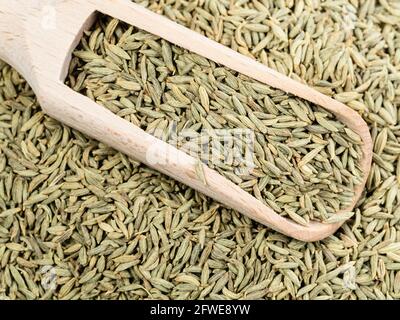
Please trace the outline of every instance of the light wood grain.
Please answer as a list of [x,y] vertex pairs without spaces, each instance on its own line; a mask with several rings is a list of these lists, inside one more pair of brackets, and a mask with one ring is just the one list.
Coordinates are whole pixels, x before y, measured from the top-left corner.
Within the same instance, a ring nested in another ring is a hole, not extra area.
[[224,46],[133,3],[129,0],[72,0],[55,2],[53,7],[56,14],[56,29],[43,28],[44,11],[43,7],[48,1],[16,2],[10,5],[9,0],[0,0],[0,57],[18,70],[27,80],[33,88],[44,111],[56,119],[116,149],[185,184],[273,229],[303,241],[313,241],[322,239],[334,233],[344,223],[328,224],[312,222],[307,226],[302,226],[278,215],[271,209],[242,189],[213,170],[203,165],[207,183],[206,186],[195,173],[196,159],[147,133],[85,97],[74,92],[63,84],[68,68],[72,51],[80,39],[82,32],[93,23],[96,11],[107,14],[161,37],[175,44],[264,83],[312,102],[330,111],[341,121],[360,135],[363,141],[363,157],[360,164],[364,174],[363,183],[356,187],[352,205],[336,214],[352,210],[363,190],[370,169],[372,156],[372,143],[368,127],[359,114],[341,103],[316,91]]

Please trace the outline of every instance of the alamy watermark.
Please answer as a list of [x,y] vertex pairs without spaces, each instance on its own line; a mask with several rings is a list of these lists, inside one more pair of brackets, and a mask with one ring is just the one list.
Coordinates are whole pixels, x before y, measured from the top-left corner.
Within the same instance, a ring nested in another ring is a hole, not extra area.
[[356,285],[356,270],[354,266],[349,266],[347,270],[344,273],[343,277],[344,287],[351,290],[355,290],[357,288]]
[[43,289],[53,291],[56,289],[57,285],[56,280],[57,282],[57,277],[56,270],[53,266],[47,265],[41,268],[39,272],[41,276],[41,284],[43,288]]
[[[160,147],[161,146],[150,146],[146,154],[146,160],[151,165],[161,164],[164,165],[183,164],[186,154],[199,159],[205,164],[211,167],[218,167],[222,168],[229,167],[233,167],[236,175],[245,175],[250,173],[255,168],[254,157],[254,132],[249,129],[205,129],[200,132],[189,129],[185,129],[178,132],[176,124],[173,124],[166,138],[165,136],[166,130],[156,129],[152,134],[156,137],[168,143]],[[175,153],[171,146],[178,149],[183,153]]]

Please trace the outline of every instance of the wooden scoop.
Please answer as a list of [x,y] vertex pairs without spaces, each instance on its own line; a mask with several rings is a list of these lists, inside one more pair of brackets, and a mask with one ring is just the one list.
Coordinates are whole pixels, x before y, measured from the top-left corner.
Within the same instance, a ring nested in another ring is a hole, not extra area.
[[[83,31],[88,29],[93,23],[98,12],[112,16],[129,24],[165,39],[170,42],[266,84],[305,99],[330,111],[342,122],[361,136],[363,155],[360,165],[364,174],[363,183],[357,186],[352,204],[336,214],[352,211],[362,192],[370,169],[372,154],[372,143],[367,125],[357,113],[346,106],[247,57],[127,0],[38,0],[32,1],[0,0],[0,58],[11,65],[23,75],[35,92],[44,112],[54,118],[195,189],[229,207],[234,209],[263,224],[284,234],[303,241],[316,241],[331,235],[340,227],[343,222],[332,224],[310,222],[308,226],[303,226],[281,216],[233,183],[205,165],[203,169],[206,180],[206,186],[196,173],[197,159],[156,138],[97,104],[87,97],[75,92],[64,84],[73,50],[80,41]],[[158,157],[168,161],[154,161],[154,157]]]

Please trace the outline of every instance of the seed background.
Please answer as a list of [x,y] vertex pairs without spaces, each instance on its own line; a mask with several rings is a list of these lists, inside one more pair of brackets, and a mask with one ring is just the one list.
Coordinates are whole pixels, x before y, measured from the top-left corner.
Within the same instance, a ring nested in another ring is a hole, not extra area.
[[308,84],[358,110],[370,126],[374,144],[373,164],[365,192],[352,219],[337,233],[324,241],[308,244],[288,238],[261,226],[176,182],[43,115],[25,81],[5,64],[1,64],[0,93],[0,298],[9,299],[43,298],[60,299],[165,299],[234,298],[317,299],[397,299],[400,292],[400,236],[398,222],[400,215],[398,184],[400,180],[398,108],[400,101],[400,6],[394,1],[311,1],[149,1],[142,4],[240,52],[249,55],[273,68]]

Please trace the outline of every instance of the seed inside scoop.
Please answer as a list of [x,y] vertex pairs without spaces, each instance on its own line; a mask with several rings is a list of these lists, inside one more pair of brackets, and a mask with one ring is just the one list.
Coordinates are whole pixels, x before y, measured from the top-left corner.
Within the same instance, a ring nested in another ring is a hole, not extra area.
[[84,37],[74,53],[68,84],[75,90],[83,93],[121,117],[140,127],[149,133],[171,144],[193,156],[232,181],[283,216],[287,216],[299,223],[305,224],[311,220],[336,221],[332,216],[338,211],[346,208],[352,201],[355,186],[362,182],[362,173],[358,163],[362,156],[360,137],[323,108],[249,78],[172,44],[158,37],[130,26],[104,15]]

